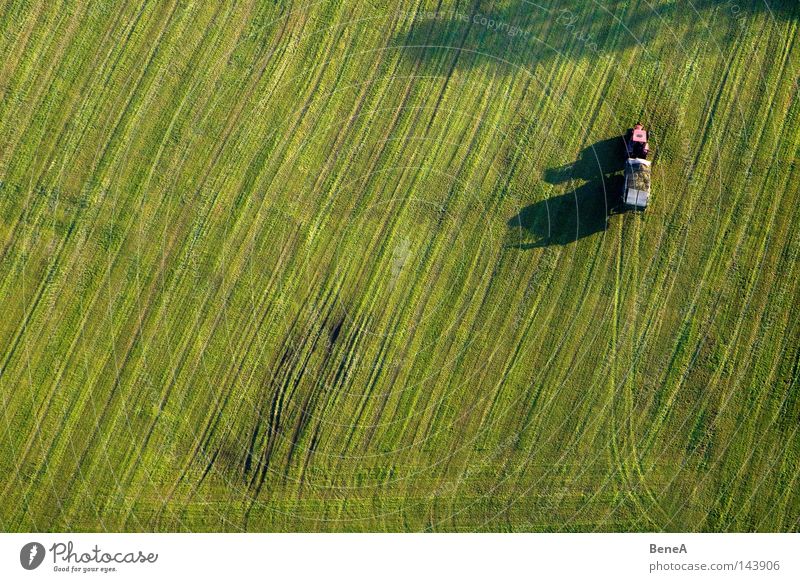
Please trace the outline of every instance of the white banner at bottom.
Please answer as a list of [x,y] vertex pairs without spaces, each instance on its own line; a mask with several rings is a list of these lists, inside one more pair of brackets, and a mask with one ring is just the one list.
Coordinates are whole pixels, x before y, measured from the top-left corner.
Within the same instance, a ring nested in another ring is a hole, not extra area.
[[726,580],[734,581],[763,580],[771,581],[800,580],[800,534],[86,534],[52,533],[44,534],[0,534],[0,580],[106,580],[110,581],[218,579],[295,580],[353,581],[410,580],[609,580],[619,581]]

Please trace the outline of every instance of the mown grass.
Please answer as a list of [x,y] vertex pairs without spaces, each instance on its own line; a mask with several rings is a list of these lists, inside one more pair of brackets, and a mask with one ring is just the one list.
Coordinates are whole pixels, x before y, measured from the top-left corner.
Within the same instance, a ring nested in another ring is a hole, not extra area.
[[[798,138],[798,9],[795,2],[555,1],[443,2],[384,2],[263,3],[99,2],[33,3],[13,0],[0,5],[0,384],[3,398],[0,525],[5,530],[182,530],[797,531],[800,517],[798,409]],[[613,139],[639,119],[655,132],[653,203],[645,215],[606,215],[620,171]]]

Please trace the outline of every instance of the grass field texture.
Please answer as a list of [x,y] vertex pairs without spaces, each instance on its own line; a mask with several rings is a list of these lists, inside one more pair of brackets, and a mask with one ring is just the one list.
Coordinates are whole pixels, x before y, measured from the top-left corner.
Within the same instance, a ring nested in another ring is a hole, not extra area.
[[[797,531],[800,527],[800,186],[800,7],[795,0],[281,1],[6,1],[0,8],[0,529],[18,530],[161,531]],[[606,214],[620,181],[619,135],[639,119],[653,132],[653,196],[646,214]]]

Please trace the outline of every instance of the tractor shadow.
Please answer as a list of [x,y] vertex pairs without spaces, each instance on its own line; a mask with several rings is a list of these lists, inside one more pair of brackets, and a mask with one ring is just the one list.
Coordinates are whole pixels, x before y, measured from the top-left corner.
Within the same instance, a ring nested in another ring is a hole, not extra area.
[[536,202],[523,208],[520,212],[507,221],[509,232],[509,248],[528,249],[566,245],[606,230],[611,216],[617,212],[623,181],[622,171],[624,163],[624,142],[620,136],[598,142],[583,150],[578,160],[571,164],[546,170],[544,178],[547,183],[555,185],[577,182],[582,184],[560,195]]
[[611,175],[623,170],[626,153],[624,140],[620,135],[597,142],[582,150],[579,157],[575,162],[559,167],[546,170],[544,177],[546,182],[552,184],[561,184],[572,180],[593,181],[604,175]]

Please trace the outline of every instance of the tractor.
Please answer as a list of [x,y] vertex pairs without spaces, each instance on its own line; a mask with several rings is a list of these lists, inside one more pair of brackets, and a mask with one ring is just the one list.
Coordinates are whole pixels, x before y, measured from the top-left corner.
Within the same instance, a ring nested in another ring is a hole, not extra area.
[[625,137],[626,155],[624,166],[624,182],[622,194],[622,204],[625,209],[644,211],[647,207],[649,201],[651,186],[651,162],[646,159],[650,151],[648,141],[648,131],[638,122],[634,128],[630,129]]

